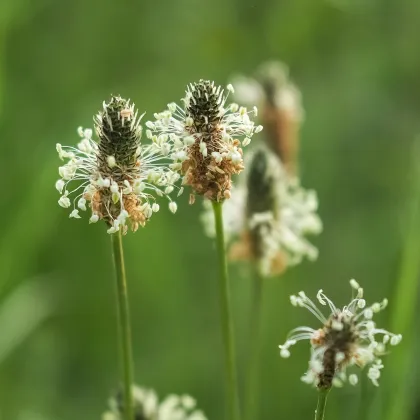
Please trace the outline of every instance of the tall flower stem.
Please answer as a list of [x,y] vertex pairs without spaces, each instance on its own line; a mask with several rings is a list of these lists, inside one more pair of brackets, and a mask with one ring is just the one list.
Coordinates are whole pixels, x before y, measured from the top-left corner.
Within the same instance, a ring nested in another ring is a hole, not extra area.
[[324,420],[324,416],[328,394],[331,388],[327,388],[325,389],[319,389],[318,396],[318,400],[317,407],[315,413],[315,420]]
[[248,373],[244,416],[246,420],[255,420],[258,416],[259,384],[259,360],[261,344],[260,338],[262,307],[262,296],[263,282],[264,280],[257,268],[253,281],[252,304],[250,315],[251,316],[250,320],[249,341],[250,347],[248,359]]
[[[404,338],[404,346],[396,349],[394,358],[387,373],[388,395],[393,397],[387,399],[388,403],[383,417],[389,420],[407,420],[412,417],[413,403],[416,398],[414,391],[416,382],[409,380],[418,376],[411,373],[413,364],[418,355],[414,348],[414,337],[415,337],[418,302],[420,263],[419,255],[420,243],[420,138],[414,142],[412,153],[413,159],[411,174],[412,183],[409,193],[408,211],[406,216],[407,224],[404,231],[400,271],[394,294],[396,299],[393,309],[391,320],[391,326],[402,334]],[[399,384],[398,388],[394,384]]]
[[224,234],[222,208],[222,203],[216,202],[212,202],[213,206],[215,221],[217,248],[219,259],[219,265],[220,273],[219,277],[220,295],[221,324],[225,356],[226,370],[226,383],[227,391],[228,417],[232,420],[240,420],[239,400],[235,352],[234,341],[233,324],[231,308],[229,282],[226,255]]
[[369,380],[366,374],[362,374],[360,380],[360,394],[361,394],[359,402],[358,415],[357,420],[369,420],[370,414],[372,403],[372,396],[369,387]]
[[124,382],[123,380],[124,390],[124,410],[125,420],[134,420],[132,388],[133,382],[133,364],[130,320],[127,287],[122,240],[122,233],[120,229],[117,233],[111,235],[112,241],[114,262],[115,266],[117,291],[117,304],[119,328],[119,337],[121,348]]

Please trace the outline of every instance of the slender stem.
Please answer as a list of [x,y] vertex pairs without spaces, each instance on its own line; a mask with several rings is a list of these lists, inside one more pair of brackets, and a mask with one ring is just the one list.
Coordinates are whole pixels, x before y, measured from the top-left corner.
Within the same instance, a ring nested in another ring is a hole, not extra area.
[[370,391],[368,378],[365,372],[362,369],[362,373],[360,376],[360,391],[361,395],[360,397],[358,411],[358,415],[357,420],[367,420],[370,416],[370,411],[372,403],[372,395]]
[[411,370],[417,356],[417,352],[414,348],[414,339],[417,329],[418,294],[420,287],[419,279],[420,267],[420,260],[419,256],[420,242],[420,138],[414,142],[412,153],[411,188],[409,188],[409,206],[407,214],[402,250],[400,270],[393,299],[393,310],[391,318],[391,332],[403,334],[403,345],[394,348],[390,360],[387,376],[388,393],[387,404],[383,418],[390,420],[407,420],[411,418],[417,395],[415,390],[418,383],[413,379],[418,376]]
[[226,255],[223,224],[222,203],[217,202],[213,202],[213,207],[215,220],[217,247],[219,259],[220,276],[219,274],[220,297],[221,323],[225,355],[228,416],[232,420],[240,420],[238,385],[236,367],[233,327],[233,322],[231,312],[229,282]]
[[130,319],[126,277],[122,241],[122,235],[121,230],[119,232],[111,235],[112,241],[114,262],[115,266],[117,291],[117,304],[119,328],[119,337],[121,348],[124,382],[124,415],[126,420],[133,420],[134,411],[133,406],[132,386],[133,382],[133,364]]
[[245,405],[245,419],[250,420],[255,420],[258,416],[259,384],[259,360],[261,344],[260,337],[262,305],[262,288],[264,280],[258,270],[256,270],[256,274],[253,280],[252,307],[250,314],[251,316],[250,321],[249,342],[250,348],[249,353],[248,368],[247,387]]
[[318,400],[317,407],[315,413],[315,420],[323,420],[326,406],[327,398],[329,392],[331,388],[326,388],[328,389],[319,389],[318,396]]

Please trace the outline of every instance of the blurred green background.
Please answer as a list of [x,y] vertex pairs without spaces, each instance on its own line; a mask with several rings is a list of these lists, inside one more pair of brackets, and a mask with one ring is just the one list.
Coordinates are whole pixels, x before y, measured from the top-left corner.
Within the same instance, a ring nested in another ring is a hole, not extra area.
[[[413,143],[420,130],[420,53],[420,2],[413,0],[221,0],[101,1],[3,0],[0,5],[0,169],[2,177],[0,256],[0,420],[54,420],[99,419],[109,394],[119,385],[113,277],[110,240],[102,224],[88,226],[87,218],[75,222],[56,204],[59,196],[54,188],[59,164],[54,143],[76,144],[78,126],[92,127],[92,117],[111,93],[129,97],[149,116],[182,97],[187,82],[206,77],[225,84],[233,73],[250,74],[265,59],[281,59],[290,66],[292,78],[302,91],[306,117],[301,133],[302,185],[317,190],[324,231],[314,242],[321,252],[317,263],[305,263],[266,283],[261,364],[261,419],[281,418],[312,419],[317,393],[298,379],[307,367],[309,348],[304,345],[298,346],[289,360],[280,359],[277,347],[290,329],[300,324],[317,325],[312,315],[289,305],[288,295],[303,289],[310,295],[322,287],[340,306],[350,298],[349,279],[354,277],[363,285],[371,302],[388,296],[390,307],[377,321],[389,328],[393,322],[407,327],[401,349],[386,358],[380,390],[369,386],[364,412],[371,419],[385,418],[393,390],[408,386],[410,404],[394,418],[408,418],[416,404],[418,364],[410,359],[420,351],[410,312],[398,312],[416,302],[420,231],[416,217],[416,180],[413,169]],[[219,324],[216,258],[212,241],[204,237],[199,218],[201,203],[190,207],[183,195],[176,216],[163,209],[146,228],[126,236],[126,255],[132,313],[137,383],[155,388],[162,397],[170,392],[192,394],[211,420],[224,418],[222,356]],[[247,347],[252,338],[246,335],[251,281],[246,269],[232,265],[232,288],[241,379],[243,385]],[[348,387],[332,392],[326,418],[358,419],[361,387]],[[401,361],[410,361],[407,374]]]

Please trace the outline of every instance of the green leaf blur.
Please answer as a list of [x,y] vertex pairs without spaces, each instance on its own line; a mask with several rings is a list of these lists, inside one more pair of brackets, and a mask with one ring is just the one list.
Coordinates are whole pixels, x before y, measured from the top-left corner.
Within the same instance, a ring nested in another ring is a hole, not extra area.
[[[321,287],[343,306],[349,298],[348,280],[354,277],[362,284],[370,301],[388,297],[391,306],[381,316],[381,323],[390,328],[401,322],[409,348],[386,358],[380,390],[369,386],[369,400],[361,399],[361,387],[336,388],[330,393],[326,419],[357,420],[360,400],[364,402],[366,419],[383,419],[397,377],[415,396],[418,362],[398,377],[398,364],[419,347],[413,322],[394,312],[403,309],[404,301],[394,301],[399,284],[410,287],[397,296],[418,296],[418,260],[420,232],[407,240],[407,232],[419,226],[418,213],[407,217],[407,209],[419,192],[412,167],[413,142],[420,131],[420,56],[418,52],[420,3],[412,0],[388,1],[302,0],[122,1],[3,0],[0,5],[0,167],[2,178],[0,257],[0,414],[2,420],[52,420],[99,419],[108,397],[119,385],[114,283],[110,239],[101,223],[89,226],[87,219],[70,220],[66,211],[57,206],[58,194],[54,188],[59,160],[55,152],[55,143],[76,144],[78,126],[92,127],[92,117],[111,93],[131,98],[147,117],[182,97],[186,83],[206,77],[225,84],[233,73],[250,74],[263,60],[280,59],[290,66],[292,79],[301,88],[306,117],[301,132],[300,164],[303,186],[317,190],[324,231],[314,242],[321,252],[317,263],[306,262],[265,284],[261,365],[261,419],[281,418],[312,419],[317,393],[299,380],[307,367],[309,349],[302,344],[287,361],[279,357],[278,346],[293,326],[314,321],[308,314],[290,306],[288,296],[303,289],[312,296]],[[176,216],[163,207],[145,228],[126,236],[125,247],[132,317],[136,383],[156,389],[160,395],[190,393],[210,419],[220,420],[224,413],[222,346],[219,325],[217,270],[214,244],[204,236],[200,222],[201,200],[189,207],[187,195],[180,197]],[[231,275],[242,392],[248,347],[253,338],[246,335],[252,281],[245,266],[231,265]],[[414,403],[409,397],[400,418],[409,418]],[[417,314],[408,307],[407,312],[412,318]]]

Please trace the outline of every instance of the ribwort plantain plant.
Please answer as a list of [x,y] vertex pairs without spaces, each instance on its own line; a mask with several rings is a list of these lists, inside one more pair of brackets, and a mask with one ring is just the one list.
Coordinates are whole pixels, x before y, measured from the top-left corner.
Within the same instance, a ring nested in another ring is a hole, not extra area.
[[316,420],[323,420],[327,396],[333,386],[342,386],[347,380],[352,385],[357,385],[358,377],[354,372],[347,376],[347,369],[355,366],[360,368],[369,367],[367,376],[375,386],[379,386],[379,380],[383,366],[382,358],[387,352],[387,345],[395,346],[402,340],[402,336],[377,327],[373,319],[374,315],[386,308],[389,300],[385,299],[368,306],[363,296],[363,290],[353,278],[349,283],[356,292],[356,296],[344,308],[339,308],[324,294],[322,288],[317,294],[317,300],[323,306],[329,306],[330,314],[326,317],[314,302],[302,291],[297,295],[293,295],[289,298],[293,306],[307,308],[322,324],[321,328],[316,329],[304,326],[297,327],[290,332],[285,343],[279,346],[281,357],[286,358],[290,357],[290,348],[300,340],[309,340],[311,347],[311,354],[308,371],[301,377],[302,381],[318,388],[319,392],[318,406],[316,412]]
[[[232,198],[223,207],[224,218],[228,221],[230,241],[228,254],[231,260],[251,263],[253,278],[252,305],[250,310],[249,335],[252,339],[249,348],[248,368],[244,418],[252,420],[258,416],[258,385],[260,349],[260,327],[262,307],[263,286],[267,279],[283,274],[287,269],[300,263],[305,259],[313,261],[318,257],[318,249],[308,241],[307,236],[318,234],[322,231],[322,224],[316,212],[318,204],[316,193],[302,188],[297,178],[290,176],[283,167],[277,156],[266,147],[259,147],[248,155],[245,175],[232,190]],[[202,216],[205,230],[210,237],[215,236],[215,227],[211,212],[211,207],[205,201],[205,210]]]
[[94,119],[98,142],[92,139],[92,130],[79,128],[78,132],[81,138],[76,148],[57,144],[58,155],[62,160],[67,159],[67,163],[59,168],[60,179],[56,183],[56,189],[62,194],[58,204],[65,208],[73,207],[69,217],[80,219],[79,210],[91,212],[89,223],[95,223],[101,220],[105,222],[108,232],[111,236],[116,277],[117,293],[117,304],[123,372],[125,420],[134,420],[133,403],[131,388],[133,384],[133,364],[129,307],[122,238],[130,226],[132,231],[136,231],[140,226],[144,226],[159,208],[156,197],[164,197],[169,200],[169,208],[174,213],[177,208],[176,204],[170,197],[170,193],[176,188],[175,183],[181,176],[168,167],[165,157],[154,143],[144,145],[140,142],[142,130],[140,123],[141,119],[133,103],[118,96],[112,96],[109,102],[103,102],[103,108]]
[[183,176],[183,184],[191,188],[190,203],[194,203],[196,194],[203,196],[212,202],[220,272],[219,276],[221,319],[226,365],[227,398],[230,420],[239,420],[239,400],[230,298],[229,282],[226,256],[222,208],[223,202],[231,197],[232,175],[239,174],[244,168],[243,153],[242,148],[250,144],[252,135],[262,130],[262,126],[256,126],[249,116],[258,114],[255,107],[250,111],[234,103],[227,105],[228,95],[234,91],[232,84],[227,86],[227,94],[223,88],[208,80],[201,80],[188,86],[181,106],[171,102],[165,111],[155,114],[155,121],[147,121],[147,136],[156,144],[161,146],[173,161],[171,168],[180,172]]

